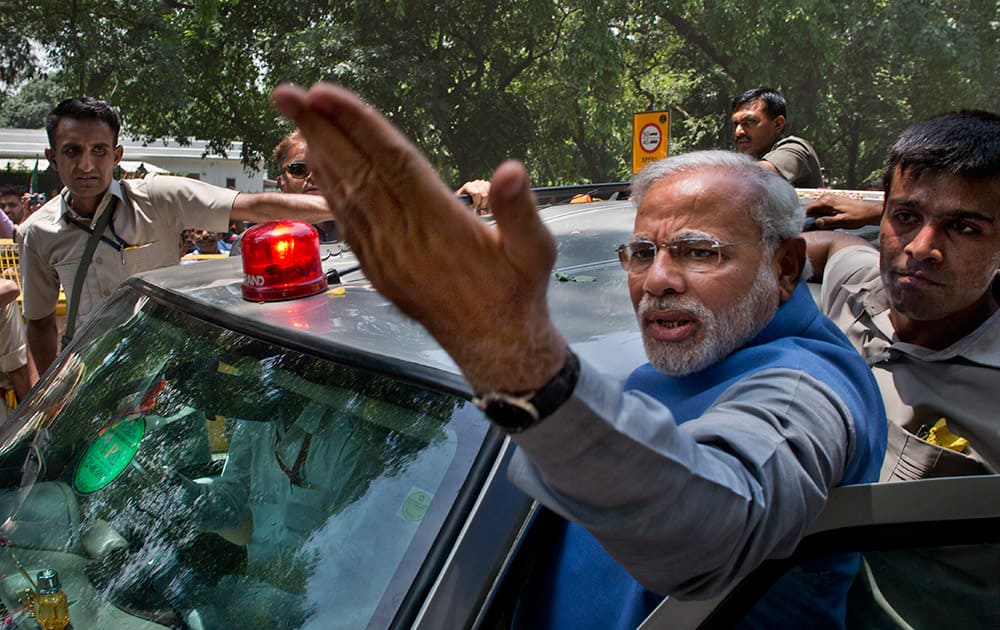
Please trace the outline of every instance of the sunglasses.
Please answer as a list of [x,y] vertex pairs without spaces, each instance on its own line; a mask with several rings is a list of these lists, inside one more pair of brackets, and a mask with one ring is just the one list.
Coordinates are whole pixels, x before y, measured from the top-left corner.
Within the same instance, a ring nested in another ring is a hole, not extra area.
[[295,179],[304,179],[310,175],[311,171],[307,163],[303,161],[293,161],[286,165],[283,170]]

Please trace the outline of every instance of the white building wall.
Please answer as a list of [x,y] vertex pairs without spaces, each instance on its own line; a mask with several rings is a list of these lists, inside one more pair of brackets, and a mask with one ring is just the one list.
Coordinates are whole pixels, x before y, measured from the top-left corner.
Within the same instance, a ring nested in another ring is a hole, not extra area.
[[[214,185],[231,188],[244,192],[259,192],[265,189],[265,175],[263,163],[258,164],[256,173],[248,173],[240,162],[241,143],[234,143],[226,156],[212,155],[202,156],[206,146],[204,141],[193,140],[189,145],[181,145],[171,140],[162,139],[146,145],[123,134],[119,139],[124,149],[123,161],[148,163],[173,174],[193,177]],[[5,164],[9,161],[18,166],[25,164],[30,167],[38,157],[40,170],[47,168],[48,164],[44,157],[44,150],[49,146],[45,130],[0,129],[0,158]]]
[[[148,162],[171,173],[194,178],[221,187],[230,187],[243,192],[259,192],[264,190],[265,173],[261,170],[252,175],[248,175],[238,160],[225,160],[206,158],[181,158],[159,156],[155,158],[145,156],[133,147],[125,147],[125,154],[123,159],[132,162]],[[230,179],[233,183],[232,187],[228,185]]]

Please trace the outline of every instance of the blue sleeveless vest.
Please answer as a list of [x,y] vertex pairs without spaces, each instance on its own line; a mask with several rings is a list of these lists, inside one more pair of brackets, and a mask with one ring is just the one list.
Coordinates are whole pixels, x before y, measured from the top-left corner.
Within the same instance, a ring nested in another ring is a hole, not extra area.
[[[730,386],[753,372],[774,368],[800,369],[830,387],[850,410],[856,434],[855,449],[839,485],[876,481],[886,446],[885,414],[878,387],[867,365],[840,330],[817,309],[805,282],[799,284],[791,298],[781,305],[771,322],[749,343],[720,362],[700,372],[682,377],[668,377],[647,364],[635,370],[626,381],[625,389],[645,392],[669,407],[678,424],[698,418]],[[637,627],[663,598],[641,586],[608,555],[594,537],[577,524],[566,522],[549,548],[545,566],[533,574],[521,598],[513,626],[517,628],[631,630]],[[800,565],[781,578],[748,614],[744,625],[755,627],[787,626],[791,619],[810,619],[810,627],[843,627],[845,595],[857,571],[858,555],[843,554]]]

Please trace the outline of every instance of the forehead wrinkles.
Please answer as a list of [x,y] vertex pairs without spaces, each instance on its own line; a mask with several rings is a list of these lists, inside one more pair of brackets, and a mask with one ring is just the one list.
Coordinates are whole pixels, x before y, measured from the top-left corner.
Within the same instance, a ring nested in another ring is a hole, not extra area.
[[674,234],[700,233],[717,239],[715,228],[736,227],[748,221],[756,227],[756,222],[750,211],[751,205],[758,202],[752,189],[722,169],[704,168],[696,171],[677,173],[667,177],[652,185],[637,210],[634,228],[635,234],[660,232],[671,226]]
[[985,220],[995,224],[1000,222],[1000,177],[979,180],[961,177],[938,171],[925,171],[916,173],[909,170],[901,173],[897,166],[896,177],[893,181],[886,203],[887,207],[905,209],[923,213],[943,219],[962,218]]
[[[663,241],[665,243],[676,243],[686,241],[702,240],[717,241],[722,240],[715,234],[702,230],[682,228],[671,234],[668,238]],[[636,232],[632,237],[646,239],[651,241],[655,240],[655,236],[642,232]]]

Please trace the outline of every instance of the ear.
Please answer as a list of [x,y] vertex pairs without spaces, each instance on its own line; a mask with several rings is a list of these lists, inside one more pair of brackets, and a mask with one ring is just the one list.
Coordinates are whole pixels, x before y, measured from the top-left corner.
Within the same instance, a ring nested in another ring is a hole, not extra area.
[[779,287],[780,301],[782,304],[790,298],[801,278],[807,258],[806,253],[806,240],[801,237],[795,237],[782,242],[775,251],[772,263],[774,268]]
[[115,148],[114,152],[115,158],[115,165],[119,164],[122,159],[123,155],[123,147],[120,145]]
[[777,134],[781,134],[783,132],[786,122],[786,117],[783,115],[777,115],[773,120]]
[[286,181],[284,175],[278,175],[276,179],[276,185],[280,192],[285,192]]
[[47,160],[54,168],[56,167],[55,152],[51,148],[47,148],[44,150],[44,154]]

